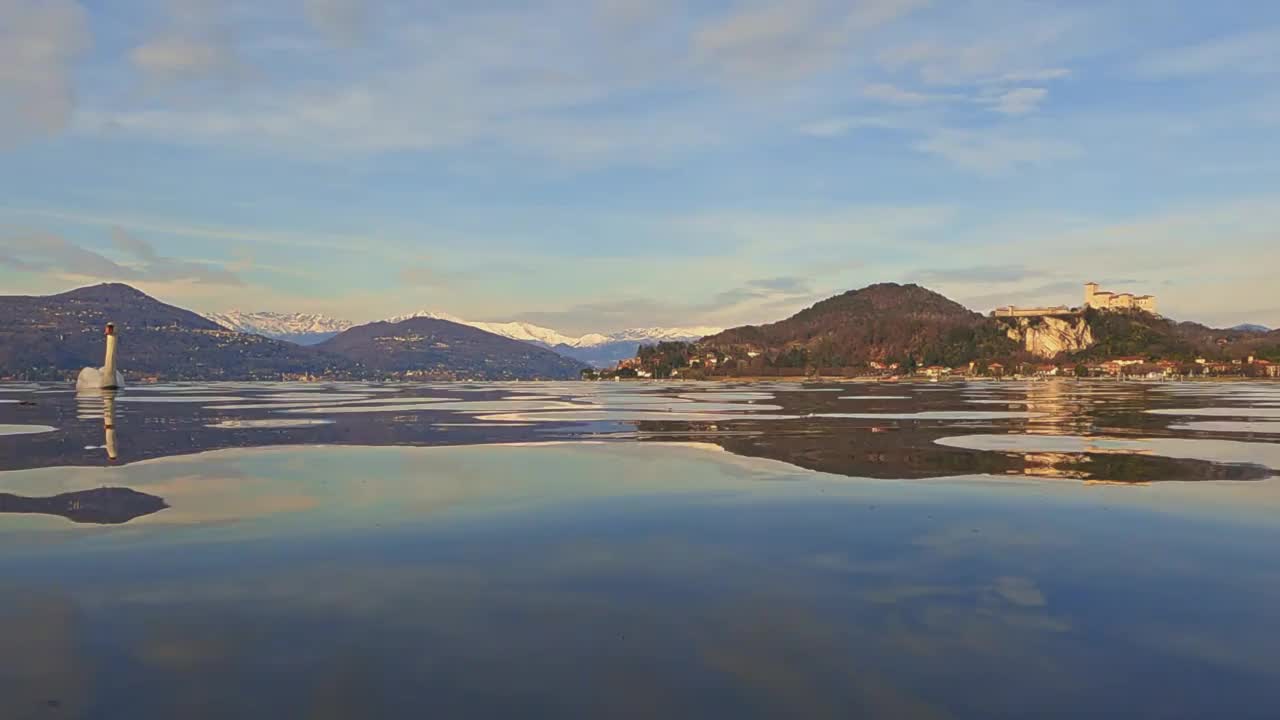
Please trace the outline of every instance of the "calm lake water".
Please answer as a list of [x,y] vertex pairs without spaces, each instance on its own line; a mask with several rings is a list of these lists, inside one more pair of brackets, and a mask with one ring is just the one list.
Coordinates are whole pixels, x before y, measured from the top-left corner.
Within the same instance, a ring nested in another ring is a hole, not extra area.
[[0,384],[0,718],[228,718],[505,717],[1280,718],[1280,384],[1057,382],[910,384],[192,384],[134,387],[110,397],[77,397],[66,384]]

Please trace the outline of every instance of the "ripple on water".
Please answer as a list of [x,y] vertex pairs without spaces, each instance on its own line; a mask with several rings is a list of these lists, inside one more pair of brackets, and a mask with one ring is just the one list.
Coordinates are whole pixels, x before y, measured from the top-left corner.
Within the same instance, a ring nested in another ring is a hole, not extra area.
[[731,401],[744,401],[771,400],[775,398],[774,393],[737,391],[709,391],[694,393],[682,393],[678,397],[694,401],[700,401],[709,400],[718,402]]
[[669,422],[685,422],[696,421],[723,422],[743,420],[790,420],[799,417],[788,415],[707,412],[665,412],[661,411],[601,409],[597,410],[546,412],[503,413],[477,416],[477,420],[499,422],[567,423],[580,422],[630,422],[634,421]]
[[906,420],[987,420],[1010,419],[1031,419],[1045,417],[1046,413],[1010,411],[922,411],[913,413],[816,413],[810,417],[829,418]]
[[251,419],[225,420],[220,422],[207,424],[206,427],[222,429],[281,429],[329,425],[335,422],[329,419],[313,419],[299,418],[295,419],[279,418],[269,419]]
[[1170,429],[1214,432],[1254,433],[1269,434],[1280,434],[1280,422],[1254,421],[1194,421],[1181,424],[1170,425]]
[[313,400],[319,402],[333,402],[370,399],[369,395],[365,394],[345,393],[319,392],[293,392],[271,393],[260,396],[256,399],[291,401],[289,400]]
[[140,396],[124,394],[120,394],[115,397],[118,402],[135,403],[171,403],[175,404],[184,403],[227,402],[239,402],[248,400],[248,398],[236,396],[221,396],[199,395],[178,396],[174,395],[158,396]]
[[[675,396],[659,394],[636,394],[613,393],[597,395],[581,396],[572,398],[572,402],[588,403],[597,405],[620,406],[661,404],[690,403],[695,401],[685,396]],[[530,398],[512,398],[518,400],[527,400]]]
[[445,399],[420,398],[381,404],[367,404],[353,403],[341,405],[310,407],[284,410],[281,412],[293,414],[372,413],[418,410],[423,411],[456,411],[473,413],[530,410],[566,409],[585,408],[589,406],[564,402],[526,401],[460,401]]
[[1181,416],[1273,418],[1280,418],[1280,408],[1264,407],[1207,407],[1203,408],[1171,408],[1151,409],[1145,410],[1147,414]]

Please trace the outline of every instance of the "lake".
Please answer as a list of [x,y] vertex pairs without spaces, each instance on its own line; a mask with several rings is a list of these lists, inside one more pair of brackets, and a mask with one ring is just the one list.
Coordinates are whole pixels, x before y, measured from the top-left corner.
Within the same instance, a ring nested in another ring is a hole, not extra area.
[[0,384],[0,718],[730,717],[1055,718],[1276,718],[1280,706],[1280,383],[1061,382],[847,383],[175,384],[132,387],[112,396],[78,396],[64,383]]

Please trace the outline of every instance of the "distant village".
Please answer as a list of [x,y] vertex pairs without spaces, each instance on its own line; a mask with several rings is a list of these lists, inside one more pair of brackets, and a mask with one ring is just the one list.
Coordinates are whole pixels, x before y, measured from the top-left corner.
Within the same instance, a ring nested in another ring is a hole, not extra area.
[[[1155,359],[1138,355],[1114,357],[1092,362],[1023,362],[975,361],[959,367],[911,362],[871,361],[856,367],[818,367],[767,361],[761,349],[747,348],[734,353],[701,348],[695,343],[664,343],[641,347],[636,357],[626,359],[609,368],[583,370],[584,380],[776,378],[857,378],[893,381],[908,379],[939,380],[949,378],[1021,378],[1042,379],[1063,377],[1165,380],[1185,378],[1224,377],[1280,378],[1280,363],[1252,355],[1227,361],[1198,357],[1186,360]],[[1024,307],[1003,305],[990,313],[993,318],[1082,317],[1088,310],[1123,312],[1141,311],[1157,315],[1157,298],[1152,295],[1102,290],[1098,282],[1085,283],[1082,306]]]

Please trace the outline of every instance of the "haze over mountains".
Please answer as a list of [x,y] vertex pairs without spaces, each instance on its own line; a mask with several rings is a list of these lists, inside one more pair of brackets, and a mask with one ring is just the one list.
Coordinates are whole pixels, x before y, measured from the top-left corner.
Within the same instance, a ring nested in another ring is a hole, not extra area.
[[[672,340],[689,341],[720,332],[722,328],[705,326],[633,328],[610,333],[590,333],[579,336],[567,335],[552,329],[526,322],[492,322],[470,321],[442,312],[423,310],[390,318],[385,322],[396,323],[415,318],[438,319],[472,327],[507,338],[530,343],[554,350],[560,354],[596,366],[610,365],[622,359],[634,356],[639,345]],[[230,329],[305,345],[317,345],[354,326],[351,322],[317,314],[232,311],[205,315],[208,319]]]

